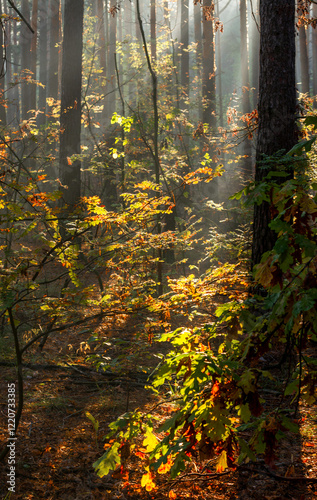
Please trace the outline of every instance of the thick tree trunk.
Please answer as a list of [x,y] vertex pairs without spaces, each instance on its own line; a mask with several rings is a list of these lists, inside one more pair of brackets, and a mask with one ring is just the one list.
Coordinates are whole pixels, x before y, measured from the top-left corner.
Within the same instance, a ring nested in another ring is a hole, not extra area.
[[71,208],[79,201],[81,189],[81,165],[80,160],[71,157],[80,153],[81,111],[81,91],[82,69],[83,25],[84,0],[66,0],[64,10],[64,31],[62,65],[61,104],[60,127],[60,175],[63,187],[63,201]]
[[[256,172],[255,179],[257,183],[261,182],[269,170],[261,168],[261,160],[264,155],[273,155],[280,150],[290,150],[296,141],[295,111],[296,107],[295,72],[295,0],[260,0],[260,9],[261,34],[260,45],[260,69],[259,92],[259,122],[257,142]],[[260,262],[262,254],[272,248],[276,240],[276,234],[268,227],[271,220],[269,203],[264,202],[260,206],[255,205],[254,215],[253,234],[252,263],[256,264]],[[277,168],[274,165],[268,169]]]

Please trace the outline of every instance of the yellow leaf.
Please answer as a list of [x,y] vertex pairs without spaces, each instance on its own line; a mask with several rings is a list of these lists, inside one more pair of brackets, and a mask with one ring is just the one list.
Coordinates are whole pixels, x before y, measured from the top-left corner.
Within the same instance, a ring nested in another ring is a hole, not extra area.
[[174,500],[177,498],[176,492],[175,494],[172,490],[169,492],[169,499]]
[[217,461],[216,466],[216,472],[222,472],[228,467],[227,460],[227,452],[224,450],[223,450],[220,455]]
[[141,486],[146,488],[147,491],[151,491],[156,488],[156,486],[152,479],[152,475],[150,471],[142,476],[141,482]]
[[145,447],[147,452],[149,453],[153,451],[157,445],[158,441],[154,434],[152,432],[148,431],[146,432],[146,436],[143,442],[143,446]]

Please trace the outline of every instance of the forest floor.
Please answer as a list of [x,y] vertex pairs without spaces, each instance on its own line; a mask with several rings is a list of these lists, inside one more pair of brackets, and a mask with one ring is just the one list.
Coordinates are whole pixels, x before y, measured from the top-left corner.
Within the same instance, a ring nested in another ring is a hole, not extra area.
[[[78,328],[49,338],[42,352],[35,350],[29,352],[25,360],[24,377],[25,402],[16,442],[16,493],[8,492],[7,476],[8,468],[7,459],[0,466],[0,499],[86,500],[91,499],[120,500],[166,499],[219,500],[240,499],[268,500],[279,499],[302,500],[317,498],[317,480],[310,482],[307,478],[317,478],[317,406],[311,407],[300,404],[299,409],[300,435],[289,434],[279,445],[277,461],[274,469],[270,469],[261,461],[219,474],[212,471],[200,474],[204,464],[192,464],[181,477],[173,481],[169,480],[166,475],[157,477],[158,489],[148,492],[140,486],[142,464],[132,455],[127,459],[123,472],[119,470],[103,478],[97,476],[92,465],[103,453],[103,438],[108,431],[108,424],[127,411],[138,407],[144,410],[152,408],[158,403],[157,397],[144,387],[146,383],[145,373],[134,368],[145,361],[144,352],[131,352],[132,357],[127,367],[119,373],[111,375],[97,372],[87,360],[87,340],[92,332]],[[2,445],[7,441],[7,396],[8,384],[16,380],[15,367],[1,366],[0,399],[0,436]],[[98,326],[111,335],[115,335],[124,342],[135,334],[135,326],[125,318],[116,319]],[[156,365],[155,353],[162,345],[153,344],[148,346],[148,368]],[[92,424],[84,413],[89,411],[100,424],[97,437]],[[163,405],[156,408],[158,416],[163,416],[166,410]],[[117,353],[111,353],[120,357],[120,346]],[[272,405],[275,398],[272,390]]]

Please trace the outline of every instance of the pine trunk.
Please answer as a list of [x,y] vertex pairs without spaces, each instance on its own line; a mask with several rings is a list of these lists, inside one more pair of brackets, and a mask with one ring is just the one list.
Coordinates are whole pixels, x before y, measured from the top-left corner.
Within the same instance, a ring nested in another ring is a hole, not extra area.
[[64,10],[64,31],[62,65],[61,104],[60,127],[60,174],[63,187],[63,202],[72,207],[79,201],[81,190],[81,164],[79,159],[74,159],[73,155],[80,155],[81,112],[82,60],[83,38],[83,22],[84,0],[66,0]]
[[[295,121],[296,101],[295,78],[295,0],[260,0],[260,20],[261,24],[260,53],[259,104],[258,108],[259,114],[256,160],[256,172],[255,179],[258,184],[267,174],[269,170],[261,168],[261,162],[263,155],[273,155],[281,150],[289,151],[296,142],[296,128]],[[268,227],[271,220],[270,207],[266,201],[259,205],[255,205],[254,215],[253,234],[252,263],[256,264],[260,262],[263,253],[272,249],[276,240],[276,234]],[[277,167],[273,165],[271,169]]]

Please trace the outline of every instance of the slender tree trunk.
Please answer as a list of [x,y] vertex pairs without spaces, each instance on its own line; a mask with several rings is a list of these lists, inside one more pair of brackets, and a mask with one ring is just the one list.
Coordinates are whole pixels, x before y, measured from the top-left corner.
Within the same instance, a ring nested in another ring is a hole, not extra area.
[[309,69],[308,48],[307,43],[306,28],[302,23],[299,27],[299,37],[300,59],[300,63],[301,85],[301,92],[308,95],[310,90],[309,85]]
[[[317,27],[312,29],[312,61],[313,61],[312,65],[313,75],[313,96],[315,96],[314,105],[314,107],[317,107],[317,102],[316,98],[317,94]],[[312,6],[313,17],[317,20],[317,4],[313,3]]]
[[116,103],[115,86],[116,88],[115,62],[114,55],[116,52],[117,30],[117,14],[110,14],[109,21],[109,33],[108,60],[107,69],[108,73],[107,80],[107,108],[108,124],[112,116],[115,111]]
[[[224,128],[224,116],[223,107],[222,84],[222,63],[221,40],[221,34],[218,29],[216,42],[217,52],[217,88],[219,111],[219,123],[220,127]],[[216,5],[216,14],[219,19],[219,0],[217,0]]]
[[64,15],[64,31],[62,65],[61,104],[60,127],[60,175],[63,187],[63,200],[71,209],[79,201],[81,190],[81,164],[79,159],[71,158],[75,155],[80,154],[81,110],[82,59],[83,39],[83,22],[84,0],[65,0]]
[[[288,151],[296,142],[296,126],[295,121],[296,101],[295,78],[295,0],[260,0],[260,20],[261,24],[260,57],[259,104],[259,123],[257,141],[256,172],[255,179],[257,183],[261,182],[271,168],[277,168],[275,164],[265,169],[261,168],[261,161],[264,155],[273,155],[281,149]],[[252,260],[253,265],[259,263],[264,252],[272,249],[276,240],[276,234],[268,227],[271,220],[270,207],[269,203],[264,202],[259,205],[255,205],[254,214]]]
[[188,105],[184,103],[189,99],[189,54],[188,50],[189,40],[189,4],[188,0],[182,0],[181,5],[181,35],[180,39],[181,43],[181,82],[182,94],[181,105],[182,109],[187,109]]
[[151,0],[150,7],[150,23],[151,43],[151,56],[152,60],[156,60],[156,0]]
[[[1,49],[0,58],[0,127],[2,128],[6,127],[6,109],[4,105],[4,93],[5,71],[5,61],[3,48],[4,46],[4,39],[2,27],[0,25],[0,51]],[[1,14],[2,16],[3,12],[2,0],[0,0],[0,16]]]
[[[241,64],[242,99],[242,111],[243,115],[251,112],[250,97],[250,84],[249,71],[248,48],[247,23],[247,9],[246,0],[240,0],[240,42]],[[243,154],[244,158],[242,175],[244,179],[249,179],[252,173],[252,152],[250,140],[247,133],[242,145],[243,149]]]
[[46,122],[46,107],[47,85],[47,76],[48,66],[47,62],[48,50],[48,41],[47,20],[48,0],[40,0],[39,11],[39,81],[44,87],[40,86],[39,89],[38,108],[41,112],[38,116],[37,122],[39,126],[44,126]]
[[49,56],[48,79],[48,96],[56,99],[58,98],[59,82],[59,58],[60,48],[58,44],[61,40],[60,36],[61,16],[61,5],[60,0],[49,0],[50,31],[49,40]]
[[216,124],[216,84],[215,51],[214,26],[213,25],[213,10],[211,0],[203,0],[203,80],[203,96],[205,100],[203,111],[203,122],[208,124],[213,129]]
[[164,22],[167,27],[169,27],[170,22],[169,15],[169,11],[168,0],[164,0],[163,4],[164,16]]
[[[33,0],[32,9],[32,20],[31,25],[35,33],[32,35],[31,42],[30,66],[30,71],[31,69],[33,79],[37,79],[36,71],[37,67],[37,37],[38,35],[37,30],[38,8],[38,0]],[[36,101],[36,94],[37,88],[35,84],[30,86],[30,110],[37,110]]]
[[103,0],[97,0],[97,14],[99,22],[98,23],[99,42],[100,58],[100,67],[102,71],[102,76],[105,77],[106,75],[105,70],[106,72],[106,45],[105,22],[105,14],[104,9]]
[[[107,62],[107,37],[105,27],[105,19],[107,22],[107,14],[104,7],[104,0],[97,0],[97,15],[98,19],[97,28],[99,37],[98,41],[99,51],[99,61],[101,73],[100,92],[105,96],[106,94]],[[103,104],[103,110],[101,114],[101,119],[102,127],[106,127],[106,117],[107,113],[106,106],[106,97],[104,97],[102,104]]]
[[[14,60],[14,64],[17,65],[13,67],[12,73],[14,73],[12,80],[14,82],[14,86],[12,90],[11,96],[11,106],[14,110],[13,119],[13,123],[16,128],[20,124],[22,111],[22,99],[20,99],[20,85],[18,84],[19,80],[17,76],[18,70],[19,65],[22,64],[22,55],[20,50],[19,50]],[[17,23],[13,20],[12,35],[12,43],[15,47],[19,45],[18,38],[18,28]],[[13,59],[13,50],[11,56]],[[11,124],[11,119],[9,123]]]
[[251,77],[251,81],[253,100],[253,109],[257,108],[258,102],[259,78],[259,66],[260,44],[260,33],[259,4],[259,0],[252,3],[253,8],[251,38],[251,50],[252,58]]
[[[214,13],[213,10],[213,3],[209,0],[203,0],[203,96],[204,100],[203,111],[203,122],[209,125],[209,131],[211,134],[215,131],[216,125],[216,78],[215,55]],[[219,202],[219,187],[218,178],[216,177],[208,186],[208,196],[217,203]],[[212,144],[209,141],[205,146],[211,150],[211,157],[213,157],[215,152]],[[217,215],[215,215],[215,222],[217,219]]]
[[[32,33],[23,21],[21,24],[21,36],[20,34],[21,52],[22,80],[21,94],[22,108],[22,119],[26,121],[29,117],[28,112],[30,109],[30,84],[29,82],[30,76],[29,72],[31,67],[31,45]],[[21,7],[21,11],[24,17],[30,25],[30,7],[29,0],[22,0]]]

